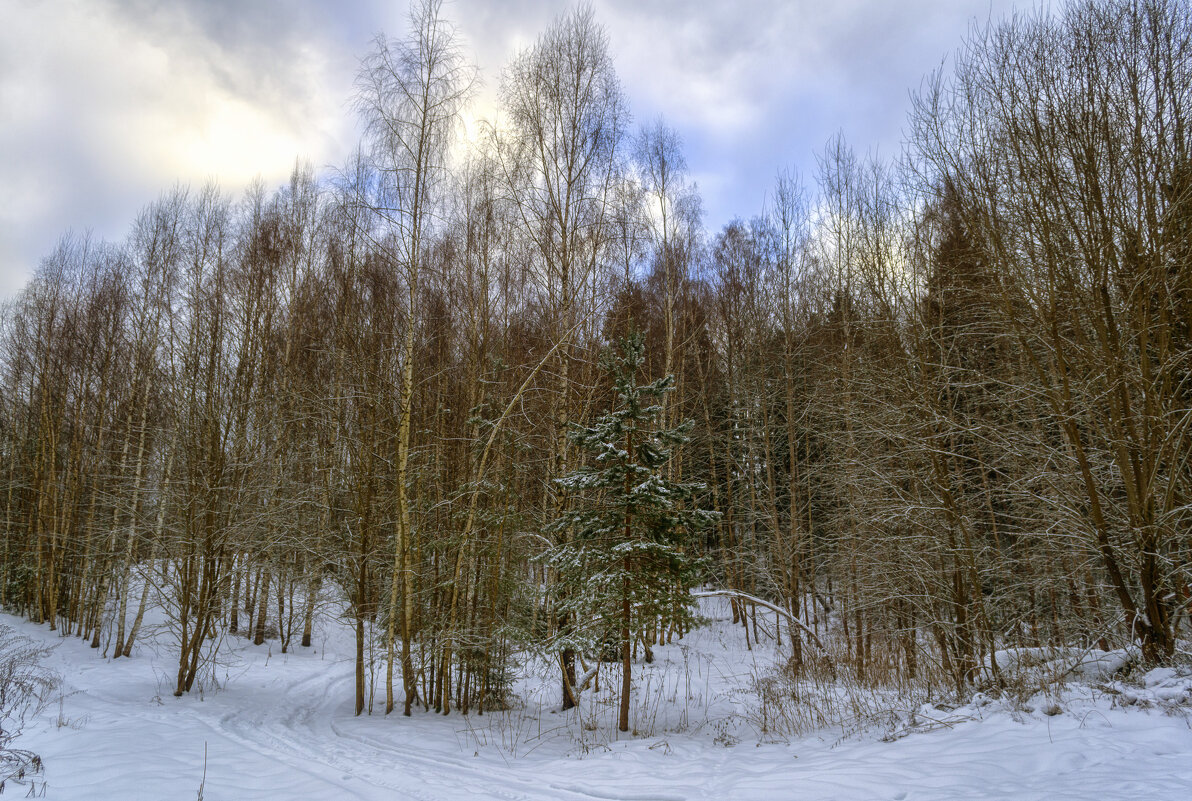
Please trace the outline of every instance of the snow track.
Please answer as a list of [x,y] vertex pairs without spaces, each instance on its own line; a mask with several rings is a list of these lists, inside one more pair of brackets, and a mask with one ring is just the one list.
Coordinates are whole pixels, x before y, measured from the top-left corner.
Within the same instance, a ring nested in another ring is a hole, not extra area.
[[323,778],[339,775],[345,797],[448,801],[465,792],[471,797],[489,797],[520,801],[543,797],[503,791],[493,785],[491,774],[444,755],[430,756],[366,734],[359,730],[373,721],[353,717],[342,723],[336,719],[352,697],[354,680],[353,665],[340,662],[324,673],[317,673],[285,684],[278,695],[285,700],[281,706],[230,712],[219,719],[217,731],[266,757],[281,757],[298,770]]
[[[337,661],[329,669],[284,682],[277,691],[281,704],[233,711],[221,717],[213,730],[266,758],[280,758],[299,771],[324,780],[339,775],[344,797],[446,801],[463,798],[487,798],[514,801],[567,800],[585,796],[546,786],[484,760],[460,757],[459,745],[432,740],[429,747],[401,729],[419,728],[418,719],[402,720],[400,715],[361,717],[349,716],[344,712],[353,697],[354,665]],[[443,729],[460,720],[459,716],[427,720],[426,712],[418,717]]]

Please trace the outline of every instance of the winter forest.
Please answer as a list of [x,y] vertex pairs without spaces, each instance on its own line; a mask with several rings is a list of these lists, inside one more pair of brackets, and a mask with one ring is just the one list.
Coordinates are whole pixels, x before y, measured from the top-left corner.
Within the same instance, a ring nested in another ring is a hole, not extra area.
[[466,137],[462,121],[478,80],[446,4],[416,0],[404,38],[379,37],[361,58],[352,105],[365,134],[349,163],[319,171],[299,160],[288,183],[231,196],[215,185],[169,188],[137,216],[120,242],[67,234],[0,318],[0,607],[62,640],[95,648],[97,676],[154,651],[165,708],[253,677],[260,659],[226,682],[225,659],[239,648],[277,658],[319,647],[321,620],[342,629],[351,678],[335,703],[390,730],[436,715],[483,720],[519,707],[525,677],[536,670],[547,688],[542,715],[584,713],[602,692],[608,710],[579,735],[614,740],[648,734],[629,715],[648,690],[636,677],[665,649],[689,642],[718,612],[734,648],[771,654],[748,687],[761,731],[796,737],[829,725],[839,733],[886,725],[894,711],[1002,697],[1023,700],[1101,660],[1105,681],[1127,670],[1187,671],[1192,622],[1192,6],[1185,0],[1080,0],[975,26],[952,59],[908,96],[903,153],[866,158],[839,135],[824,145],[813,176],[777,169],[765,203],[717,231],[706,230],[680,133],[661,120],[634,119],[598,16],[586,5],[564,12],[499,74],[500,113]]

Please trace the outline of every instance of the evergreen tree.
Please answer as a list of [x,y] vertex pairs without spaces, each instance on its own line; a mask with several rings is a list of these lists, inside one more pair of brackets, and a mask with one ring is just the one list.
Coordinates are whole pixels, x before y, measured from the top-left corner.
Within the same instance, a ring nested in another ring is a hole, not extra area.
[[563,647],[586,650],[611,640],[619,642],[623,674],[618,729],[628,731],[631,655],[633,639],[659,618],[691,620],[694,600],[689,592],[700,574],[701,562],[685,547],[689,537],[715,520],[716,513],[698,508],[694,495],[703,485],[668,480],[660,469],[670,460],[673,448],[687,442],[691,420],[671,429],[661,429],[662,397],[673,389],[673,375],[640,386],[635,378],[645,359],[644,340],[640,333],[632,333],[621,341],[618,355],[606,350],[601,366],[614,379],[615,407],[588,427],[574,426],[569,436],[573,444],[591,455],[582,467],[557,480],[575,501],[569,511],[554,521],[554,530],[570,534],[547,555],[547,562],[558,571],[561,589],[558,611],[576,623]]

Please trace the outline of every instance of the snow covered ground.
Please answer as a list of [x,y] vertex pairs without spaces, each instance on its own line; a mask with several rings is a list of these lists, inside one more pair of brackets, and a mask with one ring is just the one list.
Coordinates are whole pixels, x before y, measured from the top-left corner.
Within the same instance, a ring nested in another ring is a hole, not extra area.
[[[524,704],[512,712],[466,717],[419,712],[412,718],[352,715],[353,670],[350,633],[333,620],[325,621],[313,647],[281,656],[275,644],[255,647],[236,637],[225,646],[216,681],[186,698],[171,696],[171,650],[145,642],[131,659],[108,661],[79,641],[3,615],[3,623],[56,648],[49,664],[64,677],[63,697],[31,724],[17,744],[38,752],[46,760],[46,798],[127,801],[131,799],[195,799],[233,801],[256,799],[525,799],[529,800],[670,799],[1174,799],[1192,797],[1192,678],[1171,670],[1151,672],[1139,685],[1070,686],[1063,696],[1015,706],[981,697],[959,710],[920,710],[927,729],[898,736],[877,729],[846,736],[837,728],[785,742],[761,733],[749,681],[770,671],[777,656],[770,644],[746,652],[741,630],[718,620],[674,645],[658,649],[656,664],[637,667],[633,724],[640,736],[617,739],[611,721],[613,673],[578,713],[554,713],[554,677],[532,669],[517,688]],[[706,611],[723,614],[725,607],[710,601]]]

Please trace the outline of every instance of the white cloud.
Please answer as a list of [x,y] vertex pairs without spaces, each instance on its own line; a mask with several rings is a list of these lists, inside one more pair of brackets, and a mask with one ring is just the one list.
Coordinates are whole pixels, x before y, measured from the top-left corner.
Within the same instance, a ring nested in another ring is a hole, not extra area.
[[[212,177],[233,191],[259,173],[270,183],[283,180],[298,155],[320,165],[342,161],[355,142],[355,128],[348,103],[357,62],[375,32],[401,36],[406,16],[403,0],[362,0],[328,5],[314,0],[123,0],[7,0],[0,35],[0,236],[0,297],[12,294],[64,228],[91,228],[108,238],[122,235],[139,207],[176,182],[200,183]],[[958,45],[970,19],[1007,12],[1013,0],[752,0],[692,3],[687,0],[595,0],[596,19],[607,27],[618,71],[637,120],[649,121],[660,114],[685,137],[689,166],[702,185],[710,226],[759,211],[776,169],[793,164],[813,175],[813,156],[838,129],[859,149],[877,146],[890,155],[898,143],[910,89]],[[447,0],[443,11],[456,22],[484,81],[473,118],[495,112],[501,68],[567,7],[553,0]]]
[[860,150],[876,148],[889,157],[897,154],[911,90],[947,55],[959,47],[971,21],[1008,13],[1014,0],[749,0],[738,3],[688,3],[681,0],[600,0],[597,16],[610,27],[619,69],[641,121],[661,114],[685,136],[691,168],[701,173],[709,225],[719,226],[734,216],[757,213],[778,169],[793,165],[813,180],[816,152],[839,130]]
[[[237,190],[258,174],[271,181],[283,181],[298,156],[320,163],[339,159],[350,145],[353,124],[345,107],[354,61],[317,38],[303,38],[291,25],[272,25],[258,14],[256,29],[224,31],[192,11],[212,8],[204,3],[191,7],[139,3],[132,6],[77,1],[23,3],[6,10],[0,45],[4,60],[0,77],[0,184],[7,188],[0,202],[0,296],[13,293],[64,228],[92,228],[109,238],[123,235],[137,208],[177,181],[199,184],[213,177],[229,190]],[[236,6],[222,9],[236,15]]]

